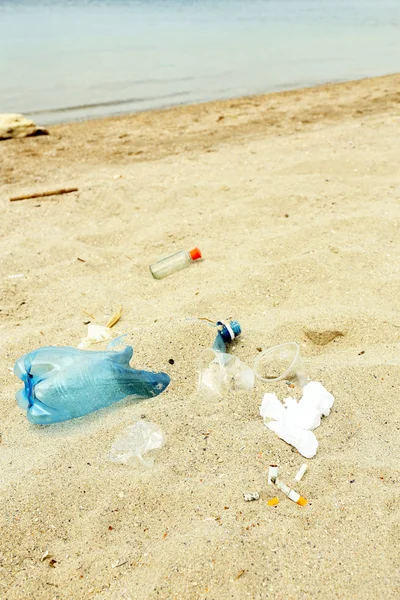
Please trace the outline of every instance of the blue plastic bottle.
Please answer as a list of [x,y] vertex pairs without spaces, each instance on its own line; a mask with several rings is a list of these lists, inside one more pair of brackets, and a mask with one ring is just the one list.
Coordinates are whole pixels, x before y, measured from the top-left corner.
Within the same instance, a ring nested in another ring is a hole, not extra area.
[[110,405],[131,395],[135,400],[153,397],[163,392],[170,382],[170,377],[164,373],[155,373],[136,370],[130,367],[129,362],[133,354],[132,346],[128,346],[122,351],[90,351],[80,350],[70,347],[45,347],[31,352],[18,359],[14,368],[14,374],[24,382],[24,388],[16,393],[16,398],[19,406],[27,411],[27,419],[34,424],[50,424],[76,418]]

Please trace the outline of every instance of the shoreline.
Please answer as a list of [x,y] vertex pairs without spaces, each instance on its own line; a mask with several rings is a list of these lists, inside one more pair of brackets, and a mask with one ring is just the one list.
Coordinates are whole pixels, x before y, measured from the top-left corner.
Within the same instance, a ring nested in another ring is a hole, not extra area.
[[[37,174],[43,152],[50,167],[63,170],[66,166],[84,162],[88,167],[104,160],[110,165],[126,165],[147,161],[153,161],[187,152],[213,152],[221,144],[248,138],[297,133],[306,129],[350,118],[359,121],[366,117],[396,108],[398,104],[398,90],[400,86],[400,74],[386,76],[275,93],[171,108],[50,126],[50,136],[5,141],[0,144],[0,153],[4,166],[2,183],[13,188],[22,175],[27,184],[31,183],[33,173]],[[20,162],[20,152],[25,159],[16,171],[14,167],[16,161]]]
[[[168,102],[164,104],[150,108],[129,111],[117,112],[114,114],[99,116],[85,116],[78,118],[49,123],[41,122],[44,127],[52,127],[60,125],[68,125],[95,120],[98,121],[152,112],[160,112],[187,107],[193,107],[216,103],[222,103],[232,101],[237,101],[243,99],[252,99],[263,98],[275,94],[282,94],[286,92],[301,92],[315,88],[326,86],[332,86],[394,76],[399,73],[395,72],[382,75],[364,76],[354,79],[339,79],[334,81],[330,81],[293,86],[292,84],[283,85],[282,87],[268,91],[249,93],[238,96],[229,96],[225,97],[192,101],[179,102],[170,104]],[[29,118],[40,121],[40,114],[62,114],[71,111],[75,111],[106,106],[118,105],[117,101],[109,101],[105,102],[99,102],[92,105],[88,104],[84,105],[44,110],[36,110],[29,112],[23,113]],[[122,101],[123,104],[129,101]]]
[[[354,105],[353,93],[374,92],[378,94],[377,98],[386,99],[389,106],[397,95],[397,91],[400,86],[400,72],[387,75],[335,82],[258,94],[253,94],[223,99],[212,100],[190,104],[180,104],[129,113],[99,117],[91,117],[80,120],[49,125],[49,129],[62,129],[74,126],[118,122],[133,120],[147,122],[149,117],[154,116],[175,118],[189,116],[201,116],[206,115],[214,110],[218,112],[228,111],[232,108],[254,107],[259,108],[275,108],[277,103],[281,102],[282,106],[289,105],[293,99],[299,100],[303,98],[307,100],[320,96],[321,106],[329,107],[328,114],[319,115],[324,117],[339,118],[347,116],[346,109],[350,113]],[[339,97],[343,91],[348,104],[339,108],[343,110],[332,109],[331,102]],[[364,101],[359,110],[368,107],[368,99],[363,97]],[[383,84],[388,84],[389,88],[381,90]],[[301,117],[300,111],[297,116]]]

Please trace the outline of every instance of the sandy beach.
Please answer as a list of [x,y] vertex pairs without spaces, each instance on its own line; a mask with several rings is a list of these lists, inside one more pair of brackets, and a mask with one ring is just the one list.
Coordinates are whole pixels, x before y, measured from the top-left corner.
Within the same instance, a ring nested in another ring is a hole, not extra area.
[[[0,598],[9,599],[181,599],[270,598],[275,600],[396,599],[400,597],[399,409],[400,369],[399,227],[400,223],[400,74],[367,80],[51,127],[49,136],[0,141],[1,276],[0,463]],[[133,367],[168,372],[172,383],[160,397],[135,403],[125,401],[83,418],[47,427],[32,426],[14,400],[21,383],[10,371],[18,357],[43,345],[77,346],[86,333],[87,312],[103,326],[120,305],[124,313],[114,333],[126,333],[134,348]],[[200,351],[212,345],[215,330],[196,318],[239,320],[243,333],[230,350],[251,367],[258,349],[293,340],[299,342],[309,378],[321,382],[337,398],[332,411],[316,432],[320,446],[314,459],[306,460],[265,427],[258,411],[264,392],[287,393],[288,385],[257,382],[253,392],[233,393],[219,401],[201,396],[196,389]],[[159,424],[167,439],[152,469],[112,464],[106,457],[113,441],[129,425],[142,418]],[[268,464],[279,463],[283,479],[290,484],[303,461],[310,467],[297,489],[309,500],[303,509],[282,496],[276,508],[266,503],[276,492],[267,485]],[[148,266],[158,258],[199,245],[206,260],[161,281],[152,279]],[[78,193],[9,203],[9,196],[58,188],[77,187]],[[256,490],[260,500],[246,503],[242,494]]]

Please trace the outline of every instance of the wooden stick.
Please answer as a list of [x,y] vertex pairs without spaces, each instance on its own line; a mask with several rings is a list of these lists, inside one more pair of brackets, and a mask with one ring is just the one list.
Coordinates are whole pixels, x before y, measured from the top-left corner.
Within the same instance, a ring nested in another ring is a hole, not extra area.
[[117,313],[114,314],[108,322],[106,326],[106,327],[111,328],[116,324],[117,324],[120,319],[121,319],[122,313],[122,306],[121,306]]
[[95,320],[95,316],[94,316],[86,311],[84,309],[82,312],[93,319],[94,320]]
[[8,201],[12,202],[24,200],[50,196],[56,195],[60,195],[78,191],[78,188],[75,187],[71,188],[64,188],[43,192],[34,193],[25,195],[10,197]]

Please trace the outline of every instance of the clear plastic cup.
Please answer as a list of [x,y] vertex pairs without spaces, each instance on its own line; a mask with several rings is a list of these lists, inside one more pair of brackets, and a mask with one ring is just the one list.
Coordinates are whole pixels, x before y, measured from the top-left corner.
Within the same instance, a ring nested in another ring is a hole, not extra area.
[[285,379],[290,380],[296,378],[302,388],[307,384],[307,377],[306,377],[303,363],[300,352],[300,346],[295,342],[288,342],[268,349],[260,353],[255,359],[253,368],[257,378],[265,382],[278,382]]

